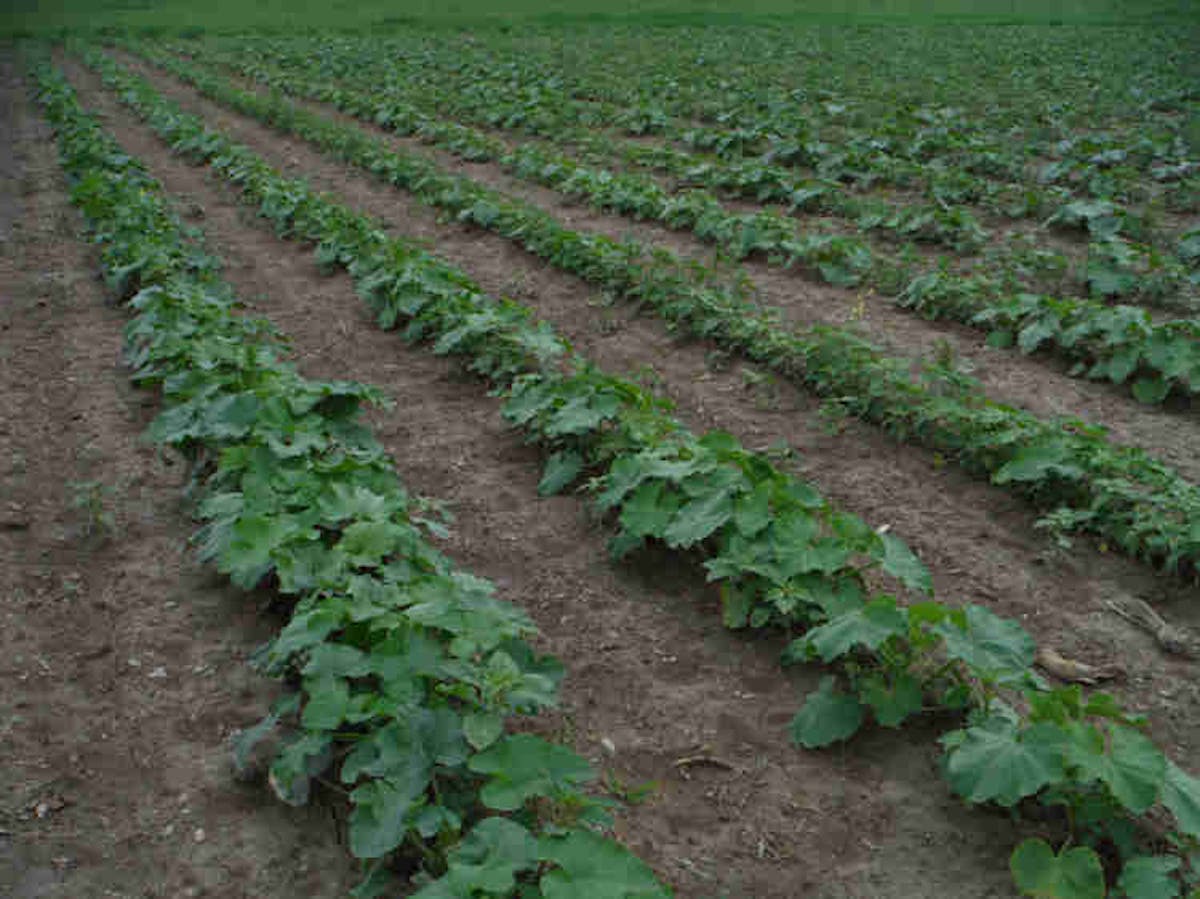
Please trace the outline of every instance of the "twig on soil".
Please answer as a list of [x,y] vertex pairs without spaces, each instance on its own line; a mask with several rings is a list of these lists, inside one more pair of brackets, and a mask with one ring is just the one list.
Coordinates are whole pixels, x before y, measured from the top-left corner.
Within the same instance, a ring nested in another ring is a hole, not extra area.
[[1138,627],[1150,633],[1165,652],[1190,658],[1200,658],[1200,641],[1182,629],[1172,625],[1147,603],[1143,600],[1131,596],[1117,600],[1107,600],[1106,605],[1111,611]]
[[736,766],[725,760],[715,756],[703,754],[685,756],[675,760],[673,764],[687,778],[687,768],[699,765],[709,765],[731,771],[736,770]]

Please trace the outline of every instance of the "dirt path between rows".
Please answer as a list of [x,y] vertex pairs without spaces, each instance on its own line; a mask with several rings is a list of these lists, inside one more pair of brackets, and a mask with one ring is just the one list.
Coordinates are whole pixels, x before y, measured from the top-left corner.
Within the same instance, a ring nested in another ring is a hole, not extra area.
[[[947,356],[981,382],[988,397],[1029,410],[1042,417],[1073,417],[1108,427],[1114,441],[1139,447],[1171,465],[1194,482],[1200,482],[1200,418],[1194,414],[1193,403],[1180,398],[1162,406],[1146,406],[1133,399],[1128,387],[1067,377],[1069,363],[1047,351],[1030,356],[986,346],[987,332],[945,320],[931,321],[895,306],[888,298],[871,297],[869,292],[836,288],[806,277],[799,269],[788,272],[757,258],[742,262],[764,304],[781,309],[789,321],[805,325],[818,323],[851,328],[896,357],[935,359]],[[664,247],[684,258],[711,260],[714,247],[688,232],[600,211],[551,189],[509,175],[498,163],[470,162],[413,138],[401,138],[391,132],[338,111],[331,105],[293,99],[298,107],[368,133],[403,152],[416,153],[435,160],[444,170],[464,176],[544,209],[568,227],[581,232],[603,234],[616,239],[631,237],[648,246]],[[113,57],[162,83],[178,83],[174,77],[128,53],[111,50]],[[265,92],[263,87],[245,78],[227,76],[244,89]]]
[[[799,754],[784,747],[782,729],[795,706],[795,692],[774,667],[775,644],[737,639],[721,631],[712,593],[653,559],[638,570],[612,565],[575,499],[535,500],[537,458],[505,430],[479,385],[460,379],[454,366],[370,328],[345,278],[319,279],[310,263],[262,229],[250,227],[228,188],[213,186],[202,172],[177,160],[74,63],[70,77],[133,151],[202,217],[239,290],[293,335],[305,371],[374,382],[397,396],[397,412],[378,418],[381,434],[413,489],[451,499],[459,515],[451,554],[501,585],[503,594],[529,609],[571,671],[562,729],[592,756],[607,736],[621,780],[660,779],[665,795],[625,814],[623,829],[635,848],[679,884],[684,896],[799,894],[830,896],[1008,895],[1004,858],[1012,839],[1008,826],[984,814],[962,813],[937,785],[929,729],[871,734],[838,754]],[[1013,616],[1068,654],[1121,659],[1131,672],[1125,693],[1153,714],[1159,735],[1180,759],[1198,742],[1189,665],[1160,656],[1144,636],[1097,612],[1097,601],[1115,590],[1135,590],[1157,598],[1182,595],[1171,582],[1148,575],[1136,565],[1084,551],[1051,556],[1016,503],[954,471],[933,468],[926,453],[889,443],[874,430],[851,424],[839,438],[822,432],[810,401],[778,386],[757,405],[738,371],[707,371],[704,346],[676,342],[654,321],[591,308],[578,281],[539,264],[501,238],[437,221],[435,213],[245,119],[201,102],[177,84],[164,89],[269,158],[435,247],[494,292],[518,293],[604,367],[628,371],[653,358],[658,376],[693,427],[725,426],[756,446],[784,438],[812,457],[805,469],[826,491],[877,524],[892,523],[930,562],[943,595],[982,602]],[[686,777],[674,762],[703,745],[735,769],[708,766]],[[811,685],[814,671],[798,672],[799,685]],[[980,891],[963,895],[964,882]]]
[[[229,191],[215,188],[202,172],[181,162],[105,97],[89,89],[83,93],[133,154],[142,159],[207,232],[210,246],[228,261],[227,276],[239,293],[290,335],[303,371],[315,377],[351,377],[382,386],[396,400],[396,411],[372,415],[377,431],[412,490],[449,500],[457,518],[446,550],[467,569],[496,581],[502,597],[526,607],[542,629],[541,645],[561,655],[568,668],[563,710],[540,725],[604,766],[620,789],[658,781],[653,797],[621,814],[620,833],[687,897],[750,896],[775,899],[800,895],[830,899],[959,894],[969,897],[1008,897],[1007,847],[1015,835],[1004,817],[966,811],[945,790],[928,788],[936,776],[935,729],[922,725],[898,735],[877,733],[838,753],[802,753],[788,747],[784,734],[801,692],[814,686],[818,672],[804,669],[787,678],[778,668],[779,641],[740,638],[722,629],[713,591],[697,579],[654,557],[633,566],[610,562],[600,533],[576,498],[536,499],[539,459],[500,419],[497,402],[455,364],[376,329],[345,276],[322,278],[307,253],[246,222],[247,214]],[[76,84],[87,81],[72,67]]]
[[355,882],[355,871],[338,845],[329,807],[294,810],[272,802],[259,787],[239,784],[232,778],[225,739],[232,729],[254,722],[264,713],[275,688],[250,672],[244,657],[270,635],[251,598],[226,588],[194,563],[184,547],[191,528],[179,498],[185,473],[138,439],[154,408],[153,396],[132,390],[120,362],[121,331],[127,316],[107,303],[96,252],[80,239],[82,220],[68,204],[51,134],[29,102],[11,51],[0,47],[0,129],[14,150],[3,159],[0,208],[13,211],[11,229],[0,242],[0,760],[0,894],[15,899],[117,897],[264,897],[339,895]]

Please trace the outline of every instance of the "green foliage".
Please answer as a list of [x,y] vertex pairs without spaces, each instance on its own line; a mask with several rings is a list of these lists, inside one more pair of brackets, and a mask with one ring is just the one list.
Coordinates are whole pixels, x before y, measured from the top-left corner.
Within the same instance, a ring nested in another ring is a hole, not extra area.
[[507,738],[470,758],[469,769],[489,778],[480,795],[481,800],[491,808],[503,811],[515,811],[532,798],[541,796],[557,799],[576,794],[578,786],[594,779],[595,775],[589,764],[567,749],[529,734],[518,734]]
[[[660,250],[652,251],[635,243],[571,231],[540,209],[443,170],[425,157],[395,148],[359,130],[305,111],[280,96],[240,91],[205,70],[143,43],[134,48],[212,97],[310,141],[466,221],[508,237],[560,268],[576,273],[607,292],[655,307],[666,319],[700,337],[715,340],[823,394],[836,395],[848,411],[880,423],[907,439],[916,439],[1019,493],[1047,512],[1046,525],[1060,531],[1087,531],[1103,537],[1110,545],[1190,578],[1200,557],[1200,490],[1140,450],[1111,443],[1100,429],[1076,421],[1044,421],[1028,413],[990,401],[967,379],[932,367],[915,378],[905,361],[888,357],[848,331],[823,327],[793,330],[782,326],[779,314],[761,308],[739,288],[717,285],[713,271]],[[1145,335],[1131,352],[1113,352],[1091,364],[1090,376],[1126,380],[1142,361],[1167,379],[1150,380],[1137,389],[1147,399],[1168,383],[1189,383],[1196,341],[1187,336],[1191,323],[1180,321]],[[180,146],[206,146],[203,129],[174,116]],[[1024,468],[1017,457],[1029,453],[1049,455],[1062,463]],[[700,538],[705,521],[697,521],[700,531],[690,532],[681,521],[678,545]],[[204,155],[230,168],[246,169],[210,147]],[[584,426],[567,407],[560,427]],[[289,204],[277,216],[306,215],[307,209]],[[1122,376],[1113,365],[1123,365],[1135,349],[1135,366]],[[477,362],[487,374],[496,362],[489,354]],[[1111,310],[1117,320],[1130,315],[1128,307]],[[263,213],[276,216],[275,207],[263,200]],[[472,331],[452,331],[455,343]],[[418,322],[408,333],[426,333]],[[720,506],[708,510],[708,516],[720,516]],[[248,175],[233,175],[245,187]],[[835,246],[822,236],[821,246]]]
[[546,899],[573,899],[582,895],[599,899],[662,899],[670,894],[654,879],[650,870],[640,860],[611,842],[602,840],[592,833],[578,830],[562,836],[543,837],[539,845],[539,856],[545,861],[551,862],[556,866],[542,877],[539,885]]
[[[178,448],[191,462],[202,527],[196,538],[201,554],[246,589],[272,587],[292,604],[292,618],[257,658],[261,667],[298,688],[234,742],[235,763],[244,769],[255,746],[275,730],[284,732],[270,764],[268,783],[281,801],[301,806],[333,771],[350,793],[349,842],[351,853],[368,861],[403,852],[420,857],[431,875],[447,873],[439,895],[514,894],[515,877],[535,868],[548,884],[578,876],[576,859],[543,851],[541,839],[556,847],[584,839],[594,859],[585,881],[611,896],[669,895],[624,848],[588,828],[604,822],[604,802],[580,795],[575,786],[591,777],[590,766],[568,749],[530,736],[502,737],[506,719],[554,705],[562,667],[525,644],[534,627],[521,611],[494,598],[491,584],[458,570],[426,541],[426,504],[413,502],[397,478],[391,461],[359,418],[359,409],[381,395],[357,383],[307,381],[282,359],[285,348],[268,326],[240,313],[235,296],[213,275],[219,266],[197,250],[168,211],[155,183],[81,108],[62,75],[42,63],[37,73],[41,101],[58,136],[64,166],[73,179],[73,196],[103,252],[106,272],[129,271],[153,249],[154,266],[138,266],[136,279],[110,279],[135,314],[126,331],[127,354],[139,383],[156,385],[166,406],[149,431],[155,441]],[[487,804],[514,812],[535,796],[548,798],[555,808],[523,810],[521,823],[488,815]],[[372,866],[357,895],[379,894],[381,868]]]
[[[276,89],[325,102],[472,160],[495,159],[516,175],[606,209],[691,230],[737,259],[757,253],[770,264],[807,266],[829,283],[847,287],[864,281],[931,317],[948,317],[993,330],[993,346],[1009,346],[1015,333],[1025,353],[1047,344],[1078,362],[1076,373],[1108,378],[1108,359],[1133,354],[1147,373],[1157,373],[1157,355],[1146,348],[1165,338],[1178,356],[1168,373],[1132,389],[1141,401],[1159,403],[1172,389],[1194,394],[1200,381],[1193,323],[1173,322],[1158,326],[1140,309],[1014,291],[992,277],[954,277],[941,270],[916,277],[902,289],[904,264],[883,257],[849,234],[802,233],[790,219],[772,212],[730,215],[716,195],[695,188],[697,184],[796,206],[814,206],[854,220],[864,230],[887,229],[894,237],[939,242],[961,251],[976,248],[988,237],[969,211],[947,203],[943,177],[928,177],[923,160],[872,153],[839,160],[827,144],[787,142],[778,135],[780,108],[773,111],[769,122],[722,137],[712,122],[699,130],[673,125],[669,117],[651,116],[653,131],[694,148],[691,152],[633,141],[615,143],[590,131],[600,117],[640,134],[641,120],[614,104],[598,104],[590,82],[586,104],[544,88],[507,95],[510,69],[492,73],[484,61],[469,66],[470,81],[458,64],[427,84],[430,52],[422,54],[423,69],[398,74],[395,53],[365,54],[356,46],[353,69],[335,57],[287,53],[288,42],[259,42],[241,53],[215,55],[222,62]],[[1189,284],[1185,266],[1154,249],[1138,245],[1115,233],[1136,217],[1108,200],[1065,202],[1047,221],[1088,230],[1098,239],[1088,265],[1090,284],[1121,284],[1098,292],[1105,296],[1142,290],[1153,297],[1177,294]],[[858,199],[839,179],[927,180],[936,201],[924,207]],[[587,167],[570,154],[581,149],[590,159],[616,155],[625,163],[664,170],[689,187],[673,193],[645,175]],[[442,118],[448,110],[479,124],[536,133],[540,143],[511,146],[487,133]],[[797,153],[817,165],[826,177],[816,182],[773,162]],[[469,214],[480,226],[492,228],[502,219],[502,206],[491,199],[476,204],[488,212]],[[766,145],[764,155],[747,157],[746,143]],[[995,266],[1020,267],[991,252]],[[986,152],[995,160],[1007,148],[990,146]],[[697,149],[717,150],[716,158],[694,155]],[[942,138],[920,131],[916,142]],[[988,139],[976,131],[966,140],[980,142]]]
[[[929,586],[928,575],[904,545],[829,504],[810,486],[778,471],[766,456],[747,451],[727,433],[693,436],[670,417],[667,405],[636,384],[597,372],[519,306],[488,300],[460,273],[405,242],[388,240],[377,225],[285,179],[248,152],[180,112],[102,56],[90,56],[109,82],[181,151],[197,155],[234,182],[282,234],[316,243],[321,261],[346,267],[385,327],[402,326],[407,339],[429,341],[435,352],[458,354],[506,395],[505,416],[548,452],[545,493],[581,482],[618,524],[614,552],[627,553],[651,539],[696,553],[722,591],[725,620],[732,627],[788,626],[808,630],[787,651],[792,662],[818,656],[841,670],[807,699],[792,725],[796,742],[816,747],[848,738],[868,721],[892,728],[927,707],[968,710],[967,726],[944,737],[950,783],[971,801],[1013,805],[1023,798],[1066,807],[1083,836],[1125,838],[1149,803],[1162,803],[1177,817],[1182,847],[1194,822],[1195,786],[1135,729],[1139,723],[1103,694],[1087,701],[1076,691],[1050,691],[1032,669],[1033,643],[1020,627],[975,606],[957,610],[926,600],[902,606],[892,597],[867,595],[865,572],[876,567],[912,590]],[[302,609],[272,648],[275,668],[284,672],[345,625],[354,608],[390,597],[414,626],[446,634],[445,657],[477,665],[454,692],[479,704],[434,719],[401,778],[364,792],[363,845],[395,839],[401,817],[426,836],[448,828],[459,833],[471,809],[430,805],[408,786],[464,759],[496,809],[524,815],[530,799],[555,805],[555,821],[603,820],[602,810],[575,789],[588,776],[550,748],[530,746],[526,763],[509,757],[515,738],[500,736],[493,715],[552,703],[554,678],[518,642],[529,623],[505,610],[471,579],[443,575],[449,596],[440,602],[408,578],[351,594],[345,607]],[[630,247],[567,233],[545,217],[507,202],[273,100],[239,92],[192,72],[202,88],[272,122],[283,122],[471,220],[516,235],[559,264],[625,285],[636,270],[641,292],[657,270]],[[995,423],[976,450],[991,459],[987,469],[1003,475],[1041,495],[1077,502],[1054,513],[1087,515],[1089,523],[1114,512],[1109,495],[1080,496],[1109,467],[1153,480],[1158,474],[1077,425],[1032,432],[1012,410],[975,404],[941,387],[934,392],[939,426],[960,449],[964,432],[949,425],[970,409]],[[418,546],[390,519],[369,510],[369,527],[334,545],[334,565],[314,565],[307,555],[315,522],[291,513],[269,535],[267,555],[251,558],[247,568],[318,585],[347,560],[388,571],[387,555]],[[778,329],[717,304],[705,285],[685,292],[697,305],[678,313],[705,334],[739,334],[759,352],[786,359],[781,343],[800,352]],[[354,657],[307,672],[320,699],[312,716],[321,725],[343,727],[377,711],[358,696]],[[849,378],[890,365],[845,335],[822,330],[803,347],[807,367]],[[1051,853],[1052,864],[1031,856],[1021,870],[1039,890],[1078,880],[1082,856]],[[208,543],[214,554],[236,550],[241,500],[217,495]],[[389,665],[388,696],[407,696],[440,670],[431,658],[419,666]],[[181,419],[181,441],[212,427],[244,436],[252,431],[237,413],[209,424],[199,415]],[[1103,485],[1148,517],[1146,492],[1108,480]],[[671,280],[662,294],[635,294],[670,309],[680,302],[687,280]],[[392,756],[377,744],[355,759],[367,776]],[[263,440],[272,457],[286,458],[294,443],[270,433]],[[543,892],[576,876],[564,866],[540,879]],[[308,757],[320,755],[318,744],[292,767],[293,781],[303,782]],[[1018,715],[999,699],[1014,691],[1029,710]],[[248,455],[237,470],[251,471],[256,460]]]
[[514,876],[536,867],[538,860],[538,840],[523,826],[503,817],[484,818],[448,856],[448,871],[445,876],[414,894],[413,899],[471,899],[478,894],[507,896],[511,894],[515,886]]
[[863,721],[864,707],[854,695],[837,692],[834,678],[825,676],[816,692],[808,696],[803,706],[791,723],[791,733],[793,741],[807,748],[821,748],[848,739],[858,731]]
[[1084,847],[1067,848],[1057,855],[1048,844],[1039,839],[1029,839],[1022,843],[1013,854],[1011,864],[1015,882],[1024,895],[1049,899],[1103,899],[1106,893],[1103,872],[1099,858],[1091,849]]
[[969,728],[964,734],[951,733],[951,750],[946,759],[947,775],[954,789],[972,803],[993,802],[1005,806],[1011,806],[1021,799],[1035,794],[1050,784],[1061,780],[1065,771],[1058,733],[1052,726],[1044,724],[1018,729],[1017,723],[999,716]]

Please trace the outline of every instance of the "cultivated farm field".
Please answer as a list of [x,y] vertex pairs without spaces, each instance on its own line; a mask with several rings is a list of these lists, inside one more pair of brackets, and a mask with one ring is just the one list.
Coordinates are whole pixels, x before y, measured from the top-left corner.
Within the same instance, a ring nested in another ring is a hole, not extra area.
[[187,18],[170,4],[98,18],[19,19],[1,50],[0,201],[0,612],[1,894],[19,896],[334,896],[813,899],[1200,898],[1200,26],[1166,4],[1092,18],[1068,3],[1051,21],[985,14],[915,20],[895,3],[841,18],[829,10],[573,15],[557,7],[507,17],[457,10],[278,21]]

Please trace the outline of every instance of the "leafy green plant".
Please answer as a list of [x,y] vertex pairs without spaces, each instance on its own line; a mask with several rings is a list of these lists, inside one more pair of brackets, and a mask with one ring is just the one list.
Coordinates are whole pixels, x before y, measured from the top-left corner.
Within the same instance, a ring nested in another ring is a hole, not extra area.
[[72,199],[85,213],[108,275],[135,315],[126,329],[126,356],[139,384],[159,388],[166,406],[148,432],[154,441],[177,448],[192,464],[202,526],[195,539],[201,555],[246,590],[270,586],[293,604],[290,621],[259,655],[258,666],[292,686],[264,720],[237,739],[234,754],[242,760],[271,731],[285,731],[268,773],[272,790],[285,802],[302,805],[329,771],[350,795],[349,844],[369,875],[357,895],[375,894],[382,885],[382,860],[397,853],[412,856],[424,871],[425,896],[565,896],[580,888],[621,899],[670,895],[644,864],[592,828],[607,826],[609,803],[583,791],[594,775],[587,762],[568,749],[528,734],[506,734],[506,720],[555,704],[562,668],[556,660],[536,654],[526,641],[534,628],[523,612],[495,598],[490,584],[458,569],[427,542],[429,502],[413,501],[398,480],[391,461],[358,416],[361,405],[381,402],[380,393],[357,383],[308,381],[282,360],[283,342],[268,324],[240,315],[233,292],[216,279],[217,261],[185,237],[150,177],[81,108],[62,75],[42,62],[37,71],[40,99],[58,135],[64,166],[73,178]]
[[108,507],[108,499],[114,494],[114,489],[100,481],[69,481],[67,487],[71,495],[71,507],[84,513],[84,534],[89,537],[107,537],[115,530],[115,517]]

